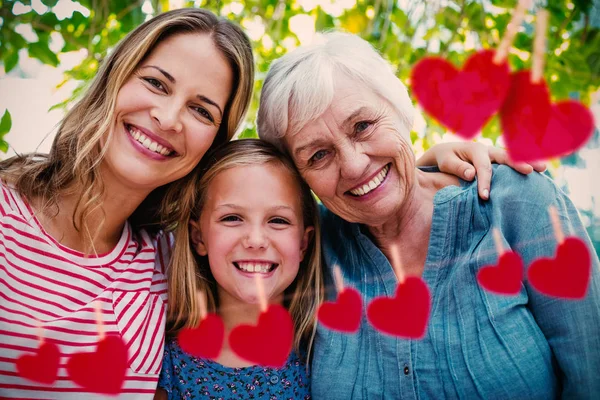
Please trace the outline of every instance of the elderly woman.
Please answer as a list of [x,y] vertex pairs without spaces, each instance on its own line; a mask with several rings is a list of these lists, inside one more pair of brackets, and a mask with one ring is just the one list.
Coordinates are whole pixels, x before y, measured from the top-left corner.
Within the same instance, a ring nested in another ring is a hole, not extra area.
[[[600,282],[598,261],[572,201],[548,178],[539,174],[524,176],[505,166],[495,166],[492,179],[493,193],[489,201],[479,200],[476,185],[430,168],[417,169],[409,138],[414,111],[405,87],[393,74],[389,66],[368,43],[353,35],[330,33],[320,43],[296,50],[274,62],[264,83],[258,121],[259,136],[287,151],[303,176],[324,206],[322,210],[324,259],[329,267],[340,265],[345,283],[361,291],[365,307],[375,296],[393,296],[398,282],[390,261],[394,259],[392,249],[398,249],[398,268],[404,276],[421,276],[431,290],[431,312],[426,335],[420,340],[405,340],[379,333],[363,318],[358,334],[342,334],[318,326],[313,358],[313,396],[318,399],[500,398],[590,398],[600,395]],[[503,247],[520,253],[526,267],[535,259],[554,256],[557,245],[547,209],[556,206],[565,233],[583,238],[592,255],[592,277],[584,300],[562,300],[542,295],[525,280],[516,296],[501,296],[486,291],[477,283],[477,272],[485,265],[496,264],[498,257],[493,240],[493,228],[500,229]],[[330,269],[325,276],[329,287],[333,287]],[[329,290],[328,297],[334,299],[336,294]]]

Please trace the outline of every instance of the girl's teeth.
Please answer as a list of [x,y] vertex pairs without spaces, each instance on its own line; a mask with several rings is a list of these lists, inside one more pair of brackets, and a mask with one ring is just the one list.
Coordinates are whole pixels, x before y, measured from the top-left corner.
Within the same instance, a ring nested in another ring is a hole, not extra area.
[[269,272],[270,266],[270,264],[266,264],[262,263],[258,264],[250,263],[238,263],[239,269],[246,272],[252,272],[265,273]]

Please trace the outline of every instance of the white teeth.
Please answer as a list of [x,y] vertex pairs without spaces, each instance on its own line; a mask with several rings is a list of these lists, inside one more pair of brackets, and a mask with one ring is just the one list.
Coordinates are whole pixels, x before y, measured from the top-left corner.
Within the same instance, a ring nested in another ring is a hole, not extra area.
[[357,196],[361,196],[368,193],[373,190],[380,186],[386,176],[388,172],[390,167],[386,165],[380,172],[380,173],[375,176],[371,181],[357,189],[351,190],[350,193]]
[[171,150],[170,150],[156,142],[147,137],[135,128],[131,126],[127,126],[128,131],[132,138],[133,138],[142,145],[146,148],[154,152],[167,156],[171,154]]
[[267,263],[237,263],[238,267],[243,271],[248,272],[252,272],[265,273],[269,272],[270,268],[271,268],[271,264]]

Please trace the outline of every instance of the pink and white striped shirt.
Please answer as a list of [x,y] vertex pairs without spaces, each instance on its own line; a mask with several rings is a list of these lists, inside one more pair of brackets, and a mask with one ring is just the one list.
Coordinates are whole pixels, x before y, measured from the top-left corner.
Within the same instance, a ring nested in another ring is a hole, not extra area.
[[[35,217],[31,208],[18,193],[0,182],[0,398],[71,399],[101,399],[107,396],[90,393],[69,379],[65,366],[70,355],[79,352],[95,352],[98,339],[94,302],[100,301],[105,333],[120,335],[128,348],[129,366],[119,399],[153,399],[162,360],[166,311],[166,279],[163,273],[170,244],[164,235],[154,240],[144,231],[135,234],[127,223],[117,246],[107,254],[86,257],[81,253],[65,247],[48,235]],[[57,380],[50,386],[22,378],[17,372],[15,361],[24,354],[34,354],[39,345],[38,334],[40,320],[44,337],[56,344],[61,354]]]

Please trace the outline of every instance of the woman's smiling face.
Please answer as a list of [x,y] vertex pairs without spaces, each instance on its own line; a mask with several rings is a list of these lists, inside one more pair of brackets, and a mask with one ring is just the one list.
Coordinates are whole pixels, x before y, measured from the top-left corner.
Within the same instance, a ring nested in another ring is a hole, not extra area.
[[284,139],[285,143],[304,179],[327,208],[347,221],[373,225],[384,223],[394,215],[415,183],[415,159],[409,142],[399,130],[404,126],[398,113],[390,104],[371,90],[341,73],[335,80],[335,93],[330,106],[320,117],[306,124],[296,134],[287,134]]
[[116,101],[113,137],[103,163],[106,180],[114,180],[129,188],[148,191],[181,178],[191,171],[210,147],[224,118],[225,108],[232,89],[232,71],[226,59],[215,46],[210,36],[206,34],[176,34],[162,41],[141,63],[119,91]]

